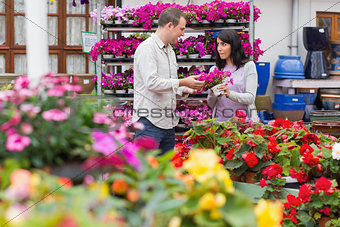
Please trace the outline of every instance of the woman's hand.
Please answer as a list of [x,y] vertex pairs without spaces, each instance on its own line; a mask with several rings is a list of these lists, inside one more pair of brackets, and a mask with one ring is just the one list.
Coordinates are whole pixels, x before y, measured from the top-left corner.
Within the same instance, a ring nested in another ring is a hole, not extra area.
[[229,97],[230,92],[228,88],[225,84],[221,84],[223,85],[220,85],[218,89],[221,91],[223,91],[223,94],[227,96],[225,97]]

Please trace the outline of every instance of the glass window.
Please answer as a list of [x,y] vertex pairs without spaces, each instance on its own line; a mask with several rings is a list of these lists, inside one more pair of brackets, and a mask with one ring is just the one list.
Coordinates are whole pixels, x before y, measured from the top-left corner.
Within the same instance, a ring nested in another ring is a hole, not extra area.
[[86,58],[85,55],[67,55],[66,62],[66,73],[71,74],[82,74],[86,73],[86,69],[85,66],[86,62]]
[[24,0],[16,0],[12,1],[14,2],[14,12],[17,13],[24,13],[25,11],[25,9]]
[[58,13],[58,0],[54,0],[54,2],[49,1],[48,8],[48,13]]
[[337,21],[337,40],[340,40],[340,18],[338,18]]
[[319,17],[318,20],[318,26],[323,26],[328,27],[329,35],[329,37],[331,37],[331,33],[332,21],[331,17]]
[[4,45],[5,43],[6,37],[5,39],[6,35],[6,31],[5,20],[5,16],[0,16],[0,45]]
[[56,54],[52,54],[50,55],[49,56],[49,71],[54,72],[56,72],[57,74],[58,70],[58,55]]
[[0,12],[5,12],[5,1],[1,1],[0,4]]
[[14,30],[15,35],[14,40],[15,38],[15,45],[24,45],[26,44],[26,40],[25,23],[25,17],[23,16],[15,16],[14,19],[15,32]]
[[66,28],[67,36],[67,45],[82,45],[81,38],[81,31],[85,31],[86,29],[86,18],[82,17],[68,17],[67,20],[67,30]]
[[95,74],[96,70],[95,72],[95,61],[94,63],[91,59],[91,56],[90,55],[86,55],[88,56],[87,59],[88,57],[89,67],[89,74]]
[[17,74],[27,74],[27,68],[26,55],[24,54],[15,54],[14,59],[14,73]]
[[77,0],[75,1],[77,5],[75,8],[72,4],[73,2],[73,0],[68,0],[66,1],[67,9],[66,13],[69,14],[85,14],[86,12],[86,4],[81,5],[80,3],[81,2]]
[[48,18],[48,44],[51,45],[58,45],[58,17],[52,16],[54,17],[50,16]]
[[5,73],[5,69],[6,63],[5,56],[6,55],[2,54],[0,56],[0,73]]

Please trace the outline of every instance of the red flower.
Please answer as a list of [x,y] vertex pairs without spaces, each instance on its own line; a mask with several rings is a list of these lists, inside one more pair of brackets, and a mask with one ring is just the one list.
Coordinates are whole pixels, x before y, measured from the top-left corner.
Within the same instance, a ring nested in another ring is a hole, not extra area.
[[327,208],[320,209],[319,212],[322,213],[323,213],[328,216],[330,215],[330,210],[331,212],[330,208],[326,207]]
[[318,190],[326,191],[330,189],[332,185],[332,182],[328,179],[324,177],[319,178],[316,182],[315,187]]
[[300,148],[300,154],[302,155],[307,154],[311,154],[314,150],[312,147],[307,144],[303,144]]
[[71,181],[69,178],[63,177],[58,177],[58,181],[61,185],[63,187],[67,188],[71,188],[73,185],[72,179]]
[[288,209],[290,208],[290,203],[286,202],[285,201],[284,206],[287,210]]
[[321,152],[320,151],[317,155],[318,158],[322,158],[323,157],[323,153]]
[[311,167],[312,167],[318,164],[319,160],[318,158],[313,158],[315,157],[311,154],[305,154],[302,158],[303,162],[307,165]]
[[286,149],[291,150],[295,148],[295,146],[291,144],[286,147],[288,148]]
[[301,138],[301,140],[304,144],[305,143],[311,142],[315,144],[320,144],[320,140],[315,134],[309,133],[305,135]]
[[234,148],[231,148],[228,152],[226,156],[226,157],[228,160],[232,160],[234,152]]
[[293,196],[295,195],[288,194],[287,197],[287,201],[293,206],[297,206],[301,204],[302,202],[300,198],[298,197]]
[[273,164],[267,167],[263,170],[262,174],[267,176],[267,179],[271,180],[277,178],[277,177],[280,178],[281,176],[281,172],[282,174],[283,169],[282,167],[276,164]]
[[175,168],[179,168],[182,167],[183,163],[187,158],[183,159],[179,153],[176,153],[172,159],[171,158],[171,162]]
[[273,154],[278,152],[282,150],[281,149],[280,146],[276,145],[271,144],[273,143],[268,143],[268,151]]
[[268,136],[268,141],[269,139],[270,143],[268,143],[268,151],[271,153],[276,153],[280,151],[281,151],[281,149],[278,145],[276,138],[274,136],[270,136],[269,138]]
[[274,123],[274,127],[277,127],[285,129],[291,128],[290,127],[291,124],[289,120],[286,120],[278,118],[279,119],[276,119]]
[[148,150],[153,150],[158,148],[159,146],[158,142],[152,137],[146,136],[142,137],[140,137],[135,140],[135,142],[138,146],[147,151]]
[[310,199],[311,195],[311,191],[312,192],[310,188],[310,186],[309,186],[305,184],[301,186],[299,190],[298,196],[302,201],[303,203],[308,202],[312,199]]
[[258,165],[258,160],[256,154],[252,152],[250,153],[244,153],[242,156],[242,157],[247,164],[250,168],[254,167],[257,163]]
[[258,145],[251,140],[250,140],[245,143],[249,144],[252,148],[257,146]]
[[296,178],[299,183],[303,183],[307,181],[308,179],[308,177],[303,169],[300,169],[300,171],[296,171],[295,169],[291,168],[289,171],[291,175],[292,178]]
[[197,136],[193,136],[189,138],[189,142],[193,145],[194,144],[196,144],[200,142],[200,140],[204,139],[206,137],[203,135],[195,135]]
[[254,133],[255,135],[259,135],[263,137],[264,137],[265,133],[264,129],[260,128],[257,128]]
[[268,185],[263,177],[260,181],[260,185],[262,189],[263,187],[268,186]]
[[219,163],[223,165],[224,163],[224,162],[223,158],[220,158]]
[[317,165],[317,169],[320,173],[322,169],[320,164]]

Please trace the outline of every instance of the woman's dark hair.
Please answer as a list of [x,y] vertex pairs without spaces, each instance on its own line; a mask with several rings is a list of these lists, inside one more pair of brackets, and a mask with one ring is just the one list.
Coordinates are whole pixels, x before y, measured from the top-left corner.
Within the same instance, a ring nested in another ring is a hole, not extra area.
[[217,36],[215,41],[216,47],[216,65],[219,70],[221,70],[225,67],[226,63],[226,60],[222,60],[219,55],[217,49],[218,47],[217,42],[217,38],[218,38],[222,41],[231,45],[231,53],[230,57],[233,63],[237,68],[236,70],[240,68],[242,66],[249,61],[248,57],[245,55],[244,50],[241,44],[241,40],[239,35],[238,34],[235,30],[224,30],[220,32],[219,32]]

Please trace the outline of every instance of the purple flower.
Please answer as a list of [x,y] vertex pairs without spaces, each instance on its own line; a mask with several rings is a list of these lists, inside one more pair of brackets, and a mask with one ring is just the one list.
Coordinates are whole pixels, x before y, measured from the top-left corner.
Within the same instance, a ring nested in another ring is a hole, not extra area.
[[121,151],[121,152],[124,156],[126,161],[138,171],[140,171],[142,168],[141,162],[138,158],[136,154],[139,149],[139,146],[133,143],[129,142],[130,143],[125,144]]

